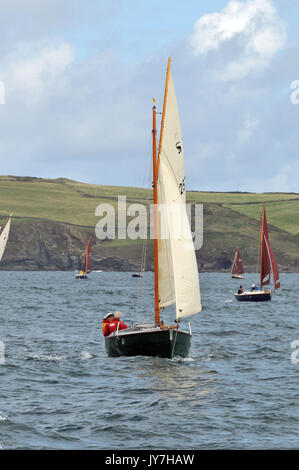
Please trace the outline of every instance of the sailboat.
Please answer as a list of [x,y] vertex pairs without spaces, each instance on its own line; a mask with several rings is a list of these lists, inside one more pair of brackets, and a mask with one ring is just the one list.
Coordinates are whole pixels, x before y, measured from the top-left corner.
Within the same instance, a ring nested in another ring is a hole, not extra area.
[[[171,62],[170,57],[168,61],[163,108],[158,153],[156,142],[157,131],[156,126],[156,108],[154,99],[152,111],[153,115],[152,137],[153,141],[153,181],[154,227],[154,323],[146,324],[136,324],[126,329],[116,330],[104,339],[108,357],[125,356],[156,356],[168,358],[179,357],[188,357],[191,340],[191,327],[185,330],[180,328],[180,319],[201,312],[201,303],[198,270],[192,236],[185,205],[186,201],[184,161],[184,155],[180,124],[173,79],[170,68]],[[163,308],[176,304],[176,318],[173,325],[166,325],[160,317],[160,312]],[[171,210],[174,205],[180,209],[182,230],[179,237],[175,232],[177,228],[175,224],[171,224]]]
[[132,277],[139,277],[137,278],[143,277],[144,271],[143,267],[142,269],[141,267],[140,271],[132,274]]
[[259,257],[260,265],[260,290],[246,291],[240,294],[235,294],[236,299],[239,301],[270,301],[271,299],[272,292],[263,288],[270,283],[271,273],[272,270],[273,277],[274,289],[278,289],[280,286],[280,280],[276,260],[270,244],[267,221],[265,207],[263,205],[260,229]]
[[244,273],[244,270],[241,256],[240,255],[240,251],[238,246],[235,253],[235,254],[231,271],[231,274],[232,278],[240,279],[244,279],[244,276],[241,275]]
[[143,276],[143,274],[141,271],[137,273],[133,273],[132,276],[133,277],[137,278],[138,277],[139,278]]
[[9,234],[11,223],[12,215],[10,215],[0,232],[0,262],[2,258],[5,250]]
[[84,254],[84,258],[83,269],[76,274],[76,279],[88,279],[88,274],[90,271],[90,260],[91,242],[91,238],[89,238],[89,239],[86,246]]

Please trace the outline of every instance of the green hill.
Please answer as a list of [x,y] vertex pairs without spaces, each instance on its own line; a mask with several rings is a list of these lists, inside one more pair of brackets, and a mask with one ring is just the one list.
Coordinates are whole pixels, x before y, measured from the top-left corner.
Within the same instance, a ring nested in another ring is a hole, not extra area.
[[[133,203],[143,203],[148,209],[152,201],[152,189],[93,185],[62,178],[52,180],[28,177],[0,176],[0,214],[1,224],[10,213],[14,214],[10,236],[0,269],[75,269],[80,267],[85,244],[89,236],[92,236],[92,268],[108,270],[139,270],[141,260],[143,240],[98,240],[95,235],[95,226],[101,217],[95,215],[95,209],[99,204],[108,203],[113,205],[117,217],[117,196],[126,196],[127,206]],[[266,204],[271,243],[281,270],[288,271],[299,271],[299,194],[273,193],[259,194],[235,192],[229,193],[205,192],[192,191],[187,193],[187,201],[192,204],[201,203],[204,209],[204,245],[197,253],[199,269],[207,271],[229,270],[236,246],[239,246],[246,269],[251,271],[256,269],[259,225],[262,203]],[[152,241],[147,242],[147,269],[152,269]]]

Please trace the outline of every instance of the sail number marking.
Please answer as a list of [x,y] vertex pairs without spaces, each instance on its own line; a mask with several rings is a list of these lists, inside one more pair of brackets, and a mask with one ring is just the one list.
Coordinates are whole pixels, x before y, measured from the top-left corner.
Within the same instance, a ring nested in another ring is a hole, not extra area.
[[179,140],[177,143],[176,141],[176,147],[178,151],[178,154],[180,154],[182,150],[181,144]]
[[179,183],[179,189],[181,196],[185,191],[185,176],[181,183]]

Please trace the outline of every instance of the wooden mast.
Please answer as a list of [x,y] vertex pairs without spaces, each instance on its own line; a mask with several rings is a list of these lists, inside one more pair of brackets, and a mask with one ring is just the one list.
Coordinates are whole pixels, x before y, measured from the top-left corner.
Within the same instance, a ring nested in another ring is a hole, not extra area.
[[159,289],[158,266],[158,210],[158,201],[157,184],[158,176],[157,153],[157,149],[156,138],[157,134],[156,123],[156,111],[155,100],[154,99],[153,110],[153,127],[152,131],[153,141],[153,193],[154,215],[154,275],[155,297],[155,322],[158,326],[160,322],[159,301]]

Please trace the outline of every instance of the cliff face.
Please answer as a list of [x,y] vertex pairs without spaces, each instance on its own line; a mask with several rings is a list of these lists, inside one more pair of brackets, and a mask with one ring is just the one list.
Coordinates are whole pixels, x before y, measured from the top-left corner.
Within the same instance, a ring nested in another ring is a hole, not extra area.
[[[141,266],[143,244],[142,240],[122,239],[100,241],[95,236],[95,227],[99,220],[96,209],[101,204],[110,204],[115,212],[115,223],[117,228],[120,212],[128,224],[132,219],[128,212],[129,206],[136,203],[142,204],[148,212],[152,201],[152,193],[150,189],[91,185],[61,178],[55,180],[27,177],[0,176],[0,192],[1,208],[0,225],[4,225],[9,213],[14,212],[10,234],[4,255],[0,265],[0,270],[72,270],[82,268],[84,250],[89,236],[92,236],[91,268],[112,271],[137,271]],[[262,203],[266,202],[271,245],[281,271],[299,272],[299,225],[298,216],[299,194],[273,193],[258,194],[248,193],[214,193],[193,191],[187,194],[188,203],[203,205],[203,246],[196,253],[199,271],[229,271],[233,260],[235,249],[239,245],[245,271],[256,271],[260,224],[259,219]],[[153,241],[149,239],[146,249],[146,270],[153,270]],[[195,211],[191,211],[192,218],[191,223],[192,229],[199,237],[202,232],[200,223],[196,226]],[[119,206],[119,195],[126,196],[125,208]]]
[[49,221],[17,220],[13,219],[8,242],[0,267],[1,270],[7,269],[12,270],[57,270],[74,269],[80,267],[81,256],[87,236],[86,234],[66,224],[57,223]]
[[57,222],[29,219],[13,219],[8,242],[0,266],[0,270],[73,270],[82,268],[84,250],[89,237],[92,237],[92,264],[91,269],[95,270],[100,269],[107,271],[134,271],[140,269],[141,249],[129,247],[120,249],[111,247],[109,241],[99,243],[92,228],[79,227]]
[[[80,227],[53,221],[37,219],[13,218],[9,238],[4,255],[0,264],[0,270],[73,270],[82,268],[84,251],[88,238],[92,236],[91,265],[91,270],[116,271],[137,271],[141,268],[142,250],[142,243],[118,245],[110,241],[100,241],[95,238],[94,227]],[[199,271],[230,271],[234,251],[225,239],[225,235],[230,240],[231,234],[218,233],[216,237],[214,232],[205,231],[203,247],[196,252]],[[254,246],[251,239],[244,240],[242,255],[246,272],[256,271],[256,249],[245,248]],[[299,271],[299,265],[298,260],[276,248],[275,253],[280,271]],[[153,242],[147,242],[146,270],[153,270]],[[289,246],[299,247],[299,237],[290,236]],[[279,231],[272,233],[274,239],[281,239],[281,234],[285,237],[287,233]]]

